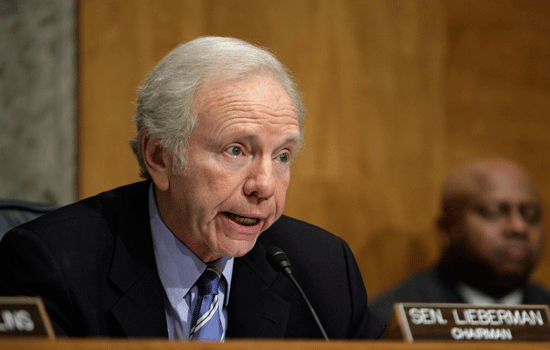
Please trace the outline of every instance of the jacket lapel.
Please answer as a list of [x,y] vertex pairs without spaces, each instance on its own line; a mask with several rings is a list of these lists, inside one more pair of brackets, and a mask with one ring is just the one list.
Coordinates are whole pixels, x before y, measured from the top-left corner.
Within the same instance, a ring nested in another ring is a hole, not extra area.
[[114,305],[110,311],[126,336],[133,337],[168,337],[162,285],[158,276],[152,243],[149,219],[147,195],[148,197],[149,182],[145,182],[127,197],[126,203],[123,204],[116,228],[117,237],[115,245],[113,259],[109,273],[109,277],[113,284],[122,291],[122,296]]
[[[147,198],[149,186],[149,182],[145,182],[129,195],[121,210],[116,229],[117,236],[112,262],[109,273],[109,279],[120,291],[122,297],[111,307],[110,312],[122,330],[124,336],[133,337],[168,337],[165,312],[163,289],[158,274],[152,245]],[[277,274],[266,261],[266,250],[262,243],[258,240],[254,248],[245,256],[235,259],[228,308],[228,325],[227,338],[280,338],[285,336],[290,308],[290,304],[278,295],[288,282],[284,276]]]
[[267,262],[265,257],[266,249],[258,240],[255,246],[245,257],[235,259],[228,308],[228,327],[227,338],[281,338],[285,335],[290,307],[289,303],[280,297],[277,293],[283,287],[284,283],[279,283],[285,277],[275,272]]

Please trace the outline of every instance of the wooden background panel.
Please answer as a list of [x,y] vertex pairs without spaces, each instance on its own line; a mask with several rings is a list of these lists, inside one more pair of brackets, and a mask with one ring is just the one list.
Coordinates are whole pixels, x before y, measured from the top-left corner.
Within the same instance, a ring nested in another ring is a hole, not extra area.
[[[135,133],[132,119],[137,87],[154,64],[167,52],[181,42],[203,35],[221,35],[238,37],[269,48],[296,75],[307,108],[305,146],[294,164],[285,213],[325,228],[346,240],[354,251],[370,294],[375,295],[415,270],[427,266],[437,258],[437,237],[433,224],[437,210],[440,186],[447,172],[461,161],[484,154],[500,154],[512,157],[526,165],[549,194],[546,166],[541,167],[542,147],[550,138],[544,131],[548,124],[548,80],[547,39],[549,32],[544,20],[548,12],[544,2],[490,2],[485,7],[469,1],[368,1],[220,0],[216,1],[136,0],[117,2],[104,0],[80,2],[80,198],[137,180],[137,165],[126,142]],[[541,269],[537,276],[544,281],[550,281],[548,271]],[[521,36],[512,28],[522,27]]]
[[437,195],[436,189],[443,150],[443,130],[442,76],[444,45],[443,8],[436,2],[323,2],[328,9],[318,23],[324,23],[323,31],[314,32],[316,47],[309,69],[314,79],[300,79],[309,111],[306,123],[306,147],[294,167],[286,213],[316,224],[344,238],[353,249],[370,292],[374,294],[402,277],[412,269],[427,266],[436,256],[433,238],[421,239],[431,230]]
[[141,58],[143,54],[140,38],[136,36],[136,30],[139,26],[137,7],[127,6],[125,2],[103,1],[82,1],[79,7],[79,146],[79,172],[79,197],[86,197],[123,183],[128,183],[136,179],[138,168],[137,164],[128,145],[128,140],[134,133],[132,117],[133,105],[136,99],[136,87],[144,76],[139,76]]

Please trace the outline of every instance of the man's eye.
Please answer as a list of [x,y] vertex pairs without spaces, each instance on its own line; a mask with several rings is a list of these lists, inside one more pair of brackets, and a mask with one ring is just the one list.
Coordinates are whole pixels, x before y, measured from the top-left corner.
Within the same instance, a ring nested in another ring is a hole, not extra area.
[[542,211],[539,205],[535,204],[530,205],[528,204],[529,205],[524,205],[520,206],[520,213],[523,218],[527,223],[532,225],[537,224],[541,221],[542,215]]
[[290,155],[287,153],[282,153],[282,154],[278,156],[280,162],[283,163],[288,163],[290,160]]
[[231,155],[234,156],[238,156],[242,155],[242,151],[239,147],[235,146],[231,146],[233,147],[229,147],[226,151]]
[[477,213],[483,217],[489,220],[496,220],[500,218],[503,214],[503,209],[497,206],[487,206],[481,205],[476,208]]

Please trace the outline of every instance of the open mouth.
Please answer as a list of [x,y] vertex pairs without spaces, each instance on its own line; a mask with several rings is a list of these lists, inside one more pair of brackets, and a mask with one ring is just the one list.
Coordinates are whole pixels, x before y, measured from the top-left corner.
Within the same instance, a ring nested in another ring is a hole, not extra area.
[[256,218],[251,218],[240,216],[229,212],[225,212],[223,213],[233,221],[241,225],[248,226],[252,226],[256,224],[261,220]]

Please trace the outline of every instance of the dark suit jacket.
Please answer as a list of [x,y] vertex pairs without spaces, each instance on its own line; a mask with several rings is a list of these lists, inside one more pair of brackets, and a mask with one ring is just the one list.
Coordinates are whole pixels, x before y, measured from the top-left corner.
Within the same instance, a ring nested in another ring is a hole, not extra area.
[[[457,283],[443,266],[437,265],[430,270],[413,275],[404,282],[375,299],[369,306],[370,310],[382,320],[387,323],[390,317],[394,303],[405,302],[453,303],[465,303],[465,301],[458,293],[456,287]],[[539,286],[533,283],[529,283],[524,290],[524,297],[523,304],[546,304],[550,305],[550,294]]]
[[[0,243],[0,295],[38,295],[42,297],[57,334],[71,336],[168,337],[163,297],[164,291],[158,276],[152,245],[147,198],[149,182],[143,182],[115,189],[62,208],[10,231]],[[379,338],[383,332],[383,325],[368,311],[366,291],[357,264],[347,244],[341,239],[317,227],[283,216],[260,236],[254,248],[244,257],[235,259],[229,304],[227,338],[320,338],[321,336],[306,305],[287,278],[275,272],[265,258],[267,247],[275,245],[283,249],[290,259],[295,276],[308,296],[330,338]]]

